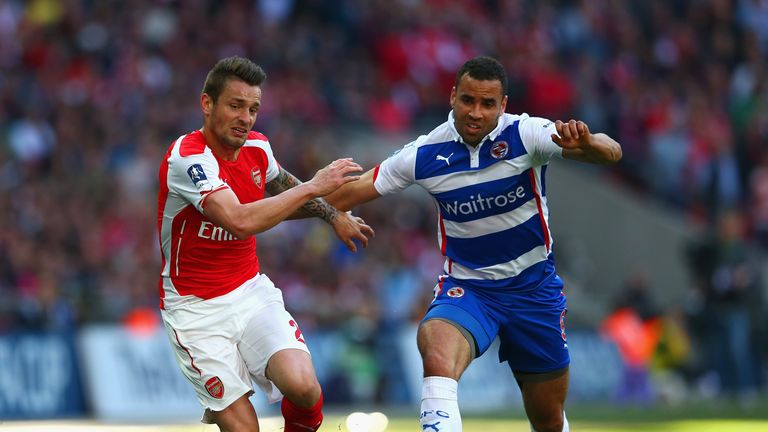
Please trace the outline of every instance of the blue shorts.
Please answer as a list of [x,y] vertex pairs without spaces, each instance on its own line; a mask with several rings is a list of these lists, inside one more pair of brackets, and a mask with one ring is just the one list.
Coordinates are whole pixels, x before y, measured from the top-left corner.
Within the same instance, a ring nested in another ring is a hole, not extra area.
[[482,355],[498,335],[500,339],[499,362],[507,361],[514,373],[533,374],[552,372],[565,368],[570,362],[564,324],[567,309],[562,280],[555,275],[534,289],[522,292],[463,287],[451,278],[446,278],[436,289],[437,294],[421,322],[436,318],[447,320],[464,328],[474,338],[476,357]]

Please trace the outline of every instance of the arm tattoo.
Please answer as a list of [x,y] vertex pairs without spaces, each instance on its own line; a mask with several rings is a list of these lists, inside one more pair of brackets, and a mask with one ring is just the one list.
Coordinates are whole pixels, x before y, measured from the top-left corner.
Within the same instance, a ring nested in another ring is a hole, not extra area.
[[[321,198],[316,198],[309,201],[300,208],[293,216],[298,218],[315,217],[321,218],[330,224],[338,217],[338,210]],[[280,193],[303,183],[287,171],[281,168],[277,177],[273,180],[266,184],[266,190],[271,196],[275,196]]]
[[272,196],[274,196],[298,185],[302,183],[298,179],[284,169],[280,168],[278,176],[274,179],[266,184],[266,191]]
[[330,224],[333,223],[338,216],[339,211],[321,198],[316,198],[306,203],[303,207],[299,209],[298,214],[318,217]]

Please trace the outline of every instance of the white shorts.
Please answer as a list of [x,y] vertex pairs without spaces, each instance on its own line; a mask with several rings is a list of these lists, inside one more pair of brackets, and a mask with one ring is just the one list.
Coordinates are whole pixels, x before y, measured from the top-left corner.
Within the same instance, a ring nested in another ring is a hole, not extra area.
[[221,411],[242,396],[253,393],[252,380],[265,392],[270,403],[282,400],[282,394],[273,383],[266,378],[265,371],[270,357],[283,349],[297,349],[309,352],[296,322],[285,309],[281,292],[266,275],[259,274],[231,292],[219,297],[177,307],[171,310],[162,310],[161,314],[178,363],[183,373],[194,386],[199,401],[206,410]]

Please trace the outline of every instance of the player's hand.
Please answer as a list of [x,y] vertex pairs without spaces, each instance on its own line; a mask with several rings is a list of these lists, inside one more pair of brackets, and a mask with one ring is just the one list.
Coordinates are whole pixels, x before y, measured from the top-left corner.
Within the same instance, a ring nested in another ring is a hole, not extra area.
[[571,119],[569,122],[565,123],[559,120],[554,123],[558,134],[551,134],[551,139],[559,146],[566,149],[581,149],[589,147],[591,143],[592,136],[586,123],[582,121],[578,121]]
[[312,179],[308,183],[314,187],[316,196],[320,197],[329,194],[345,184],[359,179],[361,175],[348,175],[355,173],[361,173],[363,170],[361,166],[353,161],[352,158],[342,158],[334,161],[330,164],[318,171]]
[[332,225],[337,235],[346,245],[349,250],[353,252],[357,252],[357,247],[354,240],[358,240],[364,248],[367,247],[369,237],[374,237],[375,233],[373,229],[364,222],[363,218],[352,216],[351,212],[339,212],[337,216],[332,223]]

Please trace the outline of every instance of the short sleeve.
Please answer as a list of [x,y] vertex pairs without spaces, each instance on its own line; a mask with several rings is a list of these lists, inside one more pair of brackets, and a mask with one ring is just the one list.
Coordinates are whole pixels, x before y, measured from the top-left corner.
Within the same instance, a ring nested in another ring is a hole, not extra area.
[[219,165],[212,153],[206,152],[183,157],[171,157],[169,164],[169,190],[179,194],[184,200],[190,202],[202,213],[205,199],[210,193],[228,187],[219,177]]
[[519,131],[522,142],[527,151],[532,158],[535,165],[545,165],[554,157],[562,157],[562,148],[552,141],[551,135],[557,133],[554,123],[550,120],[538,117],[526,117],[520,119],[519,127]]
[[270,145],[267,143],[265,150],[267,157],[268,164],[267,169],[265,180],[267,183],[275,179],[278,175],[280,170],[280,166],[274,156]]
[[417,140],[406,145],[401,149],[397,151],[379,165],[377,174],[374,179],[374,186],[379,194],[384,195],[400,192],[415,182],[415,166],[417,143],[427,137],[423,136]]

